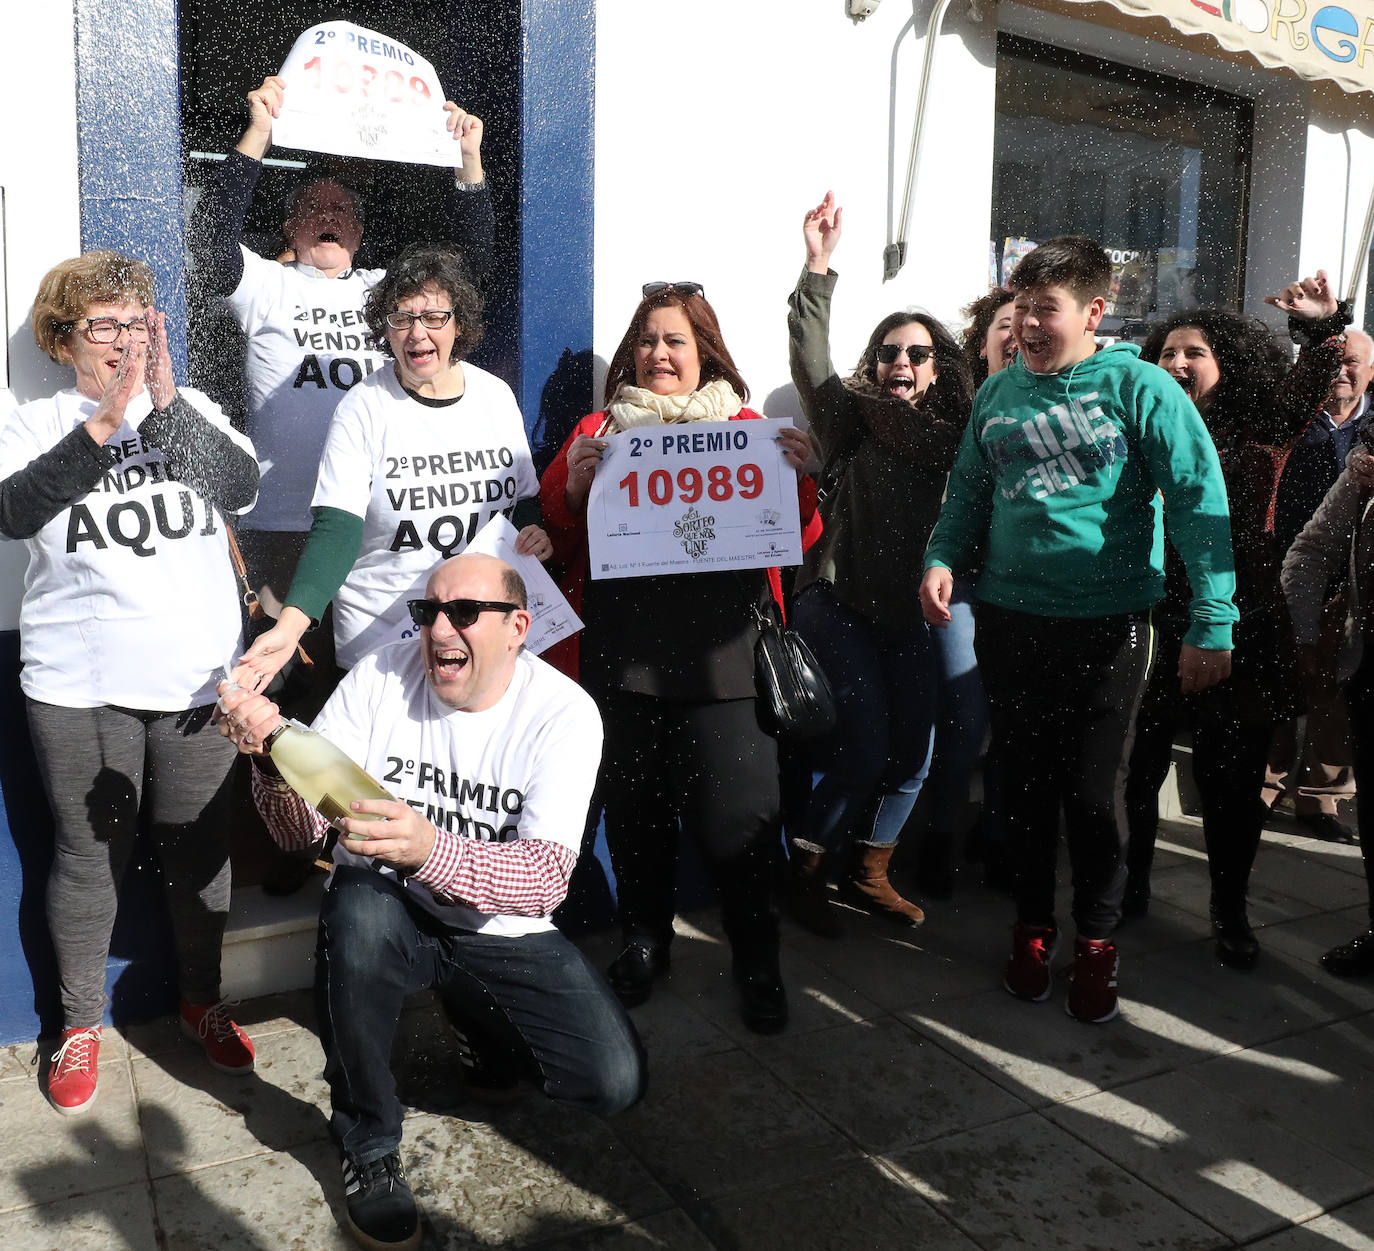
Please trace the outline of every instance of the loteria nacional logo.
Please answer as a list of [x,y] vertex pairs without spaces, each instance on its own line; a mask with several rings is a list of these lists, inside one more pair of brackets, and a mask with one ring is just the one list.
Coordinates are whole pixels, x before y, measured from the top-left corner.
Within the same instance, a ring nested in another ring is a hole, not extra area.
[[703,515],[692,505],[674,525],[673,534],[682,544],[686,553],[695,560],[707,554],[709,544],[716,539],[714,515]]

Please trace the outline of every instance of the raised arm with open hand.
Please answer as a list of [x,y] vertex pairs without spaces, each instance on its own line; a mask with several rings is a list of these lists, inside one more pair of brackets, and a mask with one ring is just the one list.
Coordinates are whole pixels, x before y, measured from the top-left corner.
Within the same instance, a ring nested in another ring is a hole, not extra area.
[[833,192],[828,189],[822,202],[806,213],[803,223],[803,231],[806,248],[806,268],[812,272],[823,275],[828,272],[830,258],[842,235],[842,209],[836,205]]
[[1300,279],[1288,285],[1278,294],[1264,297],[1264,302],[1302,320],[1321,320],[1332,316],[1337,312],[1338,304],[1337,296],[1331,289],[1328,276],[1325,270],[1318,270],[1314,276]]

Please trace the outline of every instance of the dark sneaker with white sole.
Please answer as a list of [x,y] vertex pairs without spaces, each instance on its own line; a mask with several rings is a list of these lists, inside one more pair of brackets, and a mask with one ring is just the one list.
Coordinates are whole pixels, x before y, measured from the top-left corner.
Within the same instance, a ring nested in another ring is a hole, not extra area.
[[397,1152],[392,1153],[359,1166],[345,1157],[342,1167],[349,1229],[358,1243],[369,1251],[415,1251],[420,1246],[422,1234],[417,1207]]

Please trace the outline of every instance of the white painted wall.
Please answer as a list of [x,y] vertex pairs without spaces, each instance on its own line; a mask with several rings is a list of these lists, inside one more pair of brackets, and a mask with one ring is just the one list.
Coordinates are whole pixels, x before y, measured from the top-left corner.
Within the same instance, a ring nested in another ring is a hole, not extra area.
[[[1301,249],[1303,273],[1325,267],[1334,279],[1339,272],[1342,296],[1356,266],[1358,242],[1374,185],[1374,141],[1371,104],[1368,96],[1344,99],[1324,91],[1314,102],[1307,128],[1306,160],[1303,173],[1305,210],[1302,226]],[[1362,325],[1367,273],[1358,297],[1356,323]]]
[[831,341],[835,359],[847,373],[879,318],[895,308],[920,306],[953,323],[961,306],[987,289],[996,33],[990,22],[975,25],[957,0],[947,15],[937,61],[906,266],[892,283],[882,282],[882,257],[890,223],[899,215],[930,3],[887,0],[871,18],[854,24],[839,0],[696,0],[601,0],[597,7],[595,291],[594,348],[601,362],[596,387],[648,279],[702,281],[756,406],[777,417],[798,415],[787,367],[786,299],[802,266],[801,216],[832,187],[845,210],[844,237],[832,261],[839,275]]
[[[21,402],[47,395],[70,383],[70,371],[52,363],[35,347],[27,314],[40,279],[52,265],[80,251],[76,103],[74,16],[71,4],[6,4],[0,12],[0,38],[10,52],[5,74],[0,75],[0,115],[8,119],[0,152],[0,184],[4,198],[4,334],[8,384]],[[22,543],[0,541],[0,630],[17,629],[25,556]]]

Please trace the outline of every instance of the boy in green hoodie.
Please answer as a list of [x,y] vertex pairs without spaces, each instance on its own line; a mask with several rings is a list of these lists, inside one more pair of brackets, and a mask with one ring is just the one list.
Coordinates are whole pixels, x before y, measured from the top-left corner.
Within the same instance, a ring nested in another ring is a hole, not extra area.
[[1215,449],[1192,402],[1162,369],[1140,361],[1134,344],[1096,348],[1093,335],[1104,314],[1112,267],[1102,247],[1092,239],[1065,235],[1028,253],[1010,276],[1019,361],[994,375],[981,387],[949,481],[945,502],[927,549],[921,595],[924,618],[936,627],[948,624],[952,572],[981,566],[974,639],[1003,770],[1004,809],[1017,876],[1017,920],[1003,985],[1018,998],[1041,1002],[1052,993],[1051,962],[1059,934],[1053,915],[1059,816],[1062,804],[1072,870],[1076,952],[1066,1010],[1080,1021],[1106,1022],[1117,1014],[1117,952],[1111,936],[1119,921],[1126,878],[1124,790],[1134,723],[1152,655],[1150,608],[1164,595],[1162,496],[1171,538],[1184,560],[1195,596],[1178,669],[1183,691],[1200,690],[1229,676],[1234,580],[1226,493]]

